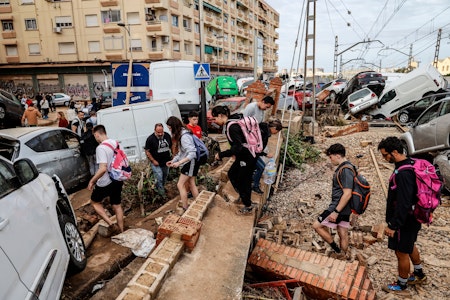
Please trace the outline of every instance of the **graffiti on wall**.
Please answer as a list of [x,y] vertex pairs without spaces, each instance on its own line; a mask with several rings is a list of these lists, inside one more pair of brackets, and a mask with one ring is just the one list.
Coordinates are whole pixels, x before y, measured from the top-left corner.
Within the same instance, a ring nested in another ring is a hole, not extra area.
[[25,82],[15,82],[12,80],[0,80],[0,88],[20,97],[24,94],[25,94],[29,97],[34,98],[36,92],[33,87],[31,83],[31,80],[29,83]]
[[65,93],[69,95],[73,98],[77,98],[85,100],[90,98],[90,96],[89,87],[85,84],[82,85],[78,83],[76,84],[67,84],[65,87]]

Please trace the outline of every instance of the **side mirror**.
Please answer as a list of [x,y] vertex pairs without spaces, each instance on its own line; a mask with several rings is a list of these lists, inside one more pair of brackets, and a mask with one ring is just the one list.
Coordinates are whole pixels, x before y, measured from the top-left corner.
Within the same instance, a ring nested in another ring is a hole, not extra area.
[[24,158],[14,162],[13,166],[16,174],[19,180],[22,185],[26,184],[32,181],[39,176],[39,172],[34,164],[31,160],[27,158]]

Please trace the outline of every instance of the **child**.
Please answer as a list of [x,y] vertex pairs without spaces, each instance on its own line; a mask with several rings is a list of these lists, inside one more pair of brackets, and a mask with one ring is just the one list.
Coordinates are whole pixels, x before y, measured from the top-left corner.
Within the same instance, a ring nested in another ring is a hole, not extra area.
[[202,137],[202,130],[200,126],[198,125],[199,115],[197,111],[191,111],[188,116],[189,123],[185,126],[190,130],[191,130],[194,135],[196,135],[200,140]]

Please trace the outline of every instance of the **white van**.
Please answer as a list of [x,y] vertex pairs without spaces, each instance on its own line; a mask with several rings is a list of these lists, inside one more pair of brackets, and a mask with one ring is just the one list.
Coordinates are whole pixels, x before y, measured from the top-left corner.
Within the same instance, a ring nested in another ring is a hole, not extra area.
[[382,93],[379,98],[378,107],[375,109],[369,111],[368,113],[376,118],[385,118],[390,117],[398,113],[402,109],[412,104],[416,101],[424,97],[433,93],[439,92],[447,88],[447,82],[437,69],[431,65],[425,65],[408,73],[396,80],[386,85]]
[[98,124],[104,125],[106,129],[108,137],[119,141],[127,156],[130,161],[137,161],[146,159],[144,148],[146,140],[154,131],[154,127],[156,123],[162,123],[166,132],[170,133],[166,123],[167,119],[171,116],[175,116],[181,119],[179,108],[175,99],[169,100],[161,100],[145,102],[127,105],[121,105],[99,110],[97,113],[97,118]]
[[179,61],[162,61],[152,62],[150,66],[150,100],[169,99],[176,98],[180,112],[183,116],[187,115],[190,111],[200,111],[201,99],[201,82],[194,79],[194,67],[195,61],[177,60]]

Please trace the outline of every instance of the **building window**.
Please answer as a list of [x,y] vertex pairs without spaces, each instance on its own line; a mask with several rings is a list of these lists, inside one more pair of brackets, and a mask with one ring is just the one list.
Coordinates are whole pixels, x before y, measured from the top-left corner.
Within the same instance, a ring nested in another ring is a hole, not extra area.
[[235,44],[236,39],[235,36],[232,36],[231,39],[231,43],[234,44]]
[[234,18],[232,18],[231,21],[231,26],[235,27],[233,26],[235,26],[235,22],[236,22]]
[[184,52],[189,55],[190,55],[194,54],[192,52],[192,44],[188,43],[185,43],[184,46]]
[[12,20],[2,20],[2,27],[3,31],[14,31],[13,22]]
[[223,17],[223,21],[226,25],[228,22],[228,15],[226,14],[225,13]]
[[87,27],[96,27],[100,24],[98,24],[98,19],[97,15],[85,15],[86,28]]
[[0,6],[9,6],[10,4],[10,0],[0,0]]
[[131,12],[127,13],[127,23],[132,25],[141,24],[138,12]]
[[99,53],[101,52],[100,45],[100,41],[88,41],[89,54],[90,53]]
[[121,21],[120,10],[106,10],[108,11],[103,11],[101,12],[102,22],[105,24],[113,22],[119,22]]
[[151,41],[151,47],[152,51],[157,51],[157,42],[156,38],[152,38]]
[[123,38],[122,36],[107,36],[105,37],[104,38],[104,46],[105,50],[116,50],[123,49],[124,45]]
[[173,51],[178,52],[180,52],[180,42],[178,41],[173,41]]
[[69,28],[73,27],[72,21],[72,17],[70,16],[58,16],[60,17],[55,17],[55,26],[58,27],[65,28]]
[[25,26],[26,30],[37,30],[37,26],[36,19],[25,19]]
[[168,18],[167,15],[164,14],[159,16],[159,20],[163,22],[168,22]]
[[145,15],[146,21],[155,21],[156,19],[156,14],[155,10],[154,10],[151,8],[145,8]]
[[40,52],[40,45],[37,43],[30,43],[29,45],[28,43],[29,55],[38,55],[42,54]]
[[7,57],[8,56],[18,56],[18,52],[17,45],[6,45],[5,47]]
[[200,33],[200,27],[199,23],[194,23],[194,32],[196,33]]
[[60,42],[62,43],[58,43],[59,53],[60,54],[75,54],[76,52],[75,43],[73,42]]
[[185,30],[190,32],[191,30],[192,32],[191,25],[191,20],[187,19],[183,19],[183,26]]
[[142,43],[141,39],[131,39],[130,45],[131,43],[131,47],[130,51],[142,51]]
[[178,16],[174,15],[172,15],[172,26],[176,27],[180,26],[177,24],[179,24],[178,20]]
[[225,51],[224,54],[224,59],[227,60],[228,60],[229,56],[229,51]]

